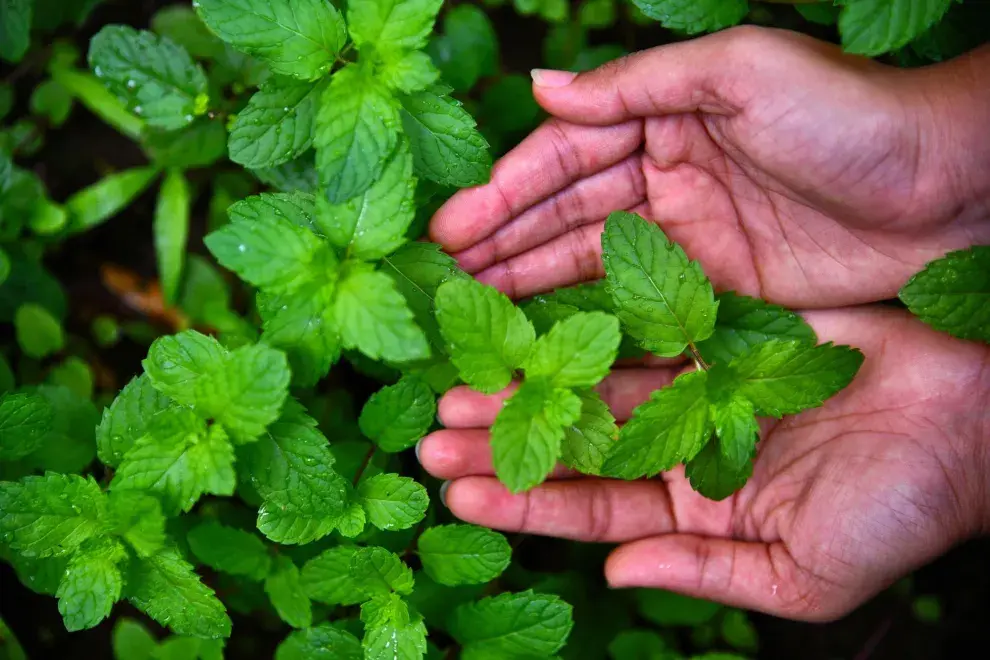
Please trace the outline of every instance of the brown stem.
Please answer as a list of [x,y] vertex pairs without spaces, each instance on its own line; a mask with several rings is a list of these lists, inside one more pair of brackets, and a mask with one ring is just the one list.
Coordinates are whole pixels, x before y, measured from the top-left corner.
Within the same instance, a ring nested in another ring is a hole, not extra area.
[[688,350],[697,367],[701,370],[707,371],[710,367],[699,352],[696,346],[692,343],[688,343]]
[[360,480],[371,461],[377,450],[377,446],[373,444],[367,453],[357,471],[353,480],[353,486],[356,488]]

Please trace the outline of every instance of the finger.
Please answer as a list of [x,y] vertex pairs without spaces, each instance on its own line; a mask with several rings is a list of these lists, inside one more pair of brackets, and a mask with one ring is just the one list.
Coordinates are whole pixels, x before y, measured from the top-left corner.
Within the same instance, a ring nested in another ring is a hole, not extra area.
[[[439,479],[450,480],[473,476],[495,476],[490,443],[490,435],[487,429],[458,429],[437,431],[424,438],[417,444],[416,453],[419,462],[428,473]],[[583,476],[559,463],[547,478],[559,479]]]
[[638,148],[642,141],[642,122],[630,122],[608,127],[587,127],[551,120],[542,125],[496,164],[489,184],[459,191],[440,208],[431,221],[430,234],[433,240],[452,252],[462,251],[491,235],[494,231],[531,206],[578,181],[608,168],[626,158]]
[[672,534],[629,543],[615,550],[607,560],[605,570],[611,588],[640,587],[666,589],[697,598],[712,600],[731,606],[760,611],[779,616],[807,620],[827,620],[841,614],[841,608],[823,600],[821,586],[799,568],[781,543],[744,542],[687,534]]
[[621,542],[672,531],[674,525],[664,485],[661,481],[616,481],[592,478],[547,482],[521,494],[512,494],[494,477],[468,477],[451,482],[445,493],[445,503],[452,513],[464,521],[500,530],[558,537],[589,542]]
[[499,228],[494,234],[464,251],[454,255],[462,269],[475,273],[500,261],[542,244],[571,230],[591,222],[601,221],[612,211],[637,205],[645,199],[645,182],[641,166],[642,154],[636,154],[599,173],[578,182],[525,211]]
[[440,400],[438,406],[438,417],[441,424],[447,428],[486,428],[491,426],[504,403],[515,391],[518,387],[518,383],[512,383],[509,387],[502,391],[493,395],[486,395],[464,386],[455,387],[448,391]]

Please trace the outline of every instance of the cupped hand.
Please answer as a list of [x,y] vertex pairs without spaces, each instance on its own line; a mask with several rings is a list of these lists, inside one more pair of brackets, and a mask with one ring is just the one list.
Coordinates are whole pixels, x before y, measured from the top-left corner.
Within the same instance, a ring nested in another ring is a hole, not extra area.
[[843,54],[835,47],[798,34],[759,28],[739,28],[691,41],[638,53],[576,77],[564,72],[535,72],[534,95],[552,117],[495,166],[490,184],[458,192],[434,217],[430,234],[470,272],[517,298],[602,276],[600,237],[604,217],[613,210],[631,209],[656,222],[706,268],[716,285],[797,308],[830,307],[887,299],[926,262],[951,249],[990,239],[990,201],[974,193],[973,177],[990,177],[990,152],[985,130],[985,103],[965,103],[975,65],[965,60],[909,72]]
[[[506,395],[487,397],[458,387],[441,400],[440,417],[447,428],[425,438],[416,450],[425,469],[448,481],[444,501],[453,514],[465,521],[507,531],[622,544],[611,555],[604,570],[611,586],[661,588],[796,619],[825,620],[842,615],[896,579],[974,533],[987,530],[990,421],[986,408],[990,393],[990,348],[939,335],[901,311],[860,307],[853,310],[812,312],[806,315],[821,339],[861,347],[867,359],[853,384],[819,408],[776,422],[765,422],[753,476],[738,493],[717,503],[694,493],[680,470],[653,479],[628,482],[587,477],[559,469],[547,483],[519,495],[510,494],[493,475],[488,430]],[[599,388],[620,423],[654,390],[670,382],[680,367],[617,369]]]

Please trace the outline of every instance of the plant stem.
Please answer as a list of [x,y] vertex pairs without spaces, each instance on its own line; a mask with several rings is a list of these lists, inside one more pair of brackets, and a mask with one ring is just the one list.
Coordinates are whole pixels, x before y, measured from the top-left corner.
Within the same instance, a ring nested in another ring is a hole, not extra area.
[[701,370],[707,371],[710,367],[703,358],[696,346],[692,343],[688,343],[688,350],[698,369]]
[[377,446],[373,444],[372,445],[363,460],[357,471],[353,480],[353,486],[356,487],[375,454],[377,450]]

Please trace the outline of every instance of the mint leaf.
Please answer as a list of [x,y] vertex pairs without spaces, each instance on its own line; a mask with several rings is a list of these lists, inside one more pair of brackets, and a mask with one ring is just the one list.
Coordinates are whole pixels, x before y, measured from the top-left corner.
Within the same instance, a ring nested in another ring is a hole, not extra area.
[[49,432],[44,437],[39,448],[23,460],[27,464],[39,470],[67,473],[81,472],[92,462],[96,454],[93,430],[98,420],[98,413],[89,398],[82,396],[65,386],[49,385],[39,385],[31,390],[46,398],[54,413],[53,422]]
[[649,401],[640,405],[634,410],[632,419],[620,429],[619,438],[608,455],[602,469],[604,475],[628,480],[652,476],[693,458],[710,438],[713,428],[707,391],[708,371],[684,373],[669,386],[653,392]]
[[454,611],[448,626],[450,633],[464,648],[465,654],[473,653],[475,657],[522,658],[529,657],[550,657],[562,648],[573,626],[572,607],[555,595],[541,594],[528,590],[520,593],[505,593],[460,606]]
[[303,591],[299,570],[289,558],[281,555],[276,557],[271,572],[265,580],[264,588],[280,618],[294,628],[308,628],[312,623],[312,616],[311,603]]
[[323,96],[316,122],[315,143],[317,153],[316,166],[327,198],[331,203],[340,204],[365,192],[379,179],[398,142],[399,128],[398,107],[387,88],[360,67],[352,64],[334,74]]
[[593,389],[575,391],[581,402],[581,414],[577,421],[565,428],[564,438],[562,442],[560,459],[564,464],[585,474],[597,475],[601,474],[602,467],[618,436],[619,430],[607,405]]
[[382,450],[392,453],[402,451],[414,445],[429,429],[436,415],[436,398],[427,384],[418,378],[404,377],[396,384],[385,387],[373,394],[364,407],[359,418],[359,423],[362,433],[377,444]]
[[361,584],[356,575],[351,572],[351,563],[358,549],[356,546],[338,546],[325,551],[307,562],[302,568],[301,577],[305,593],[313,600],[330,605],[355,605],[367,599],[361,588]]
[[709,373],[713,384],[721,388],[728,388],[752,402],[758,414],[777,418],[819,406],[850,383],[862,364],[864,357],[858,350],[847,346],[835,346],[829,343],[811,347],[801,342],[773,340],[759,345],[733,360],[724,368],[715,368]]
[[201,67],[193,61],[188,52],[168,39],[146,31],[139,31],[124,25],[111,25],[105,27],[91,39],[89,53],[89,63],[95,74],[133,113],[143,118],[151,126],[167,130],[176,130],[191,124],[195,117],[204,113],[208,102],[206,77]]
[[360,46],[372,45],[377,49],[417,49],[424,46],[429,35],[432,31],[434,22],[443,0],[352,0],[348,3],[347,18],[348,28],[356,44]]
[[267,576],[271,567],[271,558],[265,545],[260,539],[251,533],[210,521],[202,523],[192,528],[186,536],[193,555],[202,562],[215,570],[235,575],[240,575],[256,580],[262,580]]
[[418,542],[418,553],[427,574],[438,583],[450,586],[487,583],[503,573],[511,561],[512,550],[506,538],[495,531],[473,525],[454,524],[429,528],[421,536]]
[[65,203],[65,207],[69,214],[70,220],[67,231],[74,234],[90,229],[103,223],[117,214],[125,208],[150,186],[159,173],[156,167],[141,167],[127,170],[106,176],[96,183],[73,194]]
[[603,258],[608,284],[625,331],[640,341],[643,347],[660,356],[671,357],[679,355],[688,345],[708,338],[713,333],[718,305],[715,301],[712,286],[697,262],[689,262],[681,247],[670,242],[658,227],[634,214],[619,211],[609,215],[602,238]]
[[261,85],[260,90],[251,97],[247,106],[237,116],[230,133],[228,146],[231,160],[248,168],[265,168],[274,167],[295,159],[307,151],[313,144],[313,131],[320,98],[324,90],[324,85],[300,82],[287,78],[273,78]]
[[528,381],[523,383],[499,413],[492,427],[491,436],[492,457],[496,475],[509,490],[516,493],[526,490],[542,482],[552,471],[559,457],[565,427],[574,423],[580,418],[581,400],[568,389],[554,389],[536,381]]
[[781,307],[767,303],[757,298],[739,295],[733,292],[726,292],[716,296],[718,307],[715,329],[711,336],[697,345],[698,350],[709,364],[725,363],[760,343],[774,339],[787,340],[798,340],[813,345],[818,341],[812,328],[798,315]]
[[900,48],[916,38],[941,19],[952,4],[952,0],[856,0],[855,2],[845,1],[839,17],[838,25],[844,51],[872,57]]
[[166,520],[160,503],[155,497],[130,491],[111,492],[108,500],[109,528],[128,543],[139,557],[148,557],[160,551],[165,545],[166,540],[165,531]]
[[437,318],[441,333],[448,346],[451,360],[457,367],[463,380],[473,388],[485,393],[493,393],[503,389],[512,381],[513,371],[523,365],[530,354],[535,340],[535,329],[525,316],[504,294],[473,279],[467,278],[448,281],[438,288],[435,301]]
[[49,557],[69,554],[88,539],[101,533],[106,510],[106,499],[93,478],[49,473],[44,476],[28,476],[17,482],[0,482],[0,540],[11,549],[27,557]]
[[197,11],[208,27],[219,37],[239,50],[262,59],[275,73],[307,80],[316,80],[328,72],[347,38],[343,19],[333,5],[325,0],[198,0]]
[[114,604],[120,599],[123,585],[123,578],[119,564],[127,558],[127,554],[120,542],[112,538],[105,538],[86,543],[74,554],[70,560],[57,590],[58,606],[67,630],[73,632],[94,627],[109,615]]
[[232,222],[244,222],[248,224],[259,221],[265,218],[277,217],[302,228],[311,230],[316,234],[316,228],[312,221],[315,210],[315,200],[312,194],[300,191],[278,193],[264,193],[238,201],[227,209],[227,214]]
[[340,356],[342,340],[335,326],[332,314],[333,309],[334,283],[317,280],[300,285],[289,292],[279,294],[263,293],[257,297],[257,306],[263,321],[262,342],[286,352],[291,369],[294,384],[301,386],[315,385],[330,369]]
[[368,522],[382,530],[397,530],[408,529],[423,519],[429,504],[429,498],[425,487],[410,478],[392,474],[379,474],[361,482],[357,489],[361,505],[366,513]]
[[415,215],[414,195],[416,182],[412,174],[412,158],[404,141],[386,166],[379,179],[364,192],[343,203],[334,205],[322,199],[318,208],[317,223],[332,244],[344,251],[346,257],[369,261],[376,260],[392,252],[406,241],[406,232]]
[[145,435],[153,417],[171,405],[170,399],[155,389],[146,373],[128,382],[109,407],[104,410],[102,419],[96,430],[96,440],[99,459],[109,467],[116,467],[137,439]]
[[661,22],[666,28],[693,34],[704,32],[713,32],[740,23],[750,10],[747,0],[632,0],[637,8],[647,16]]
[[167,549],[151,558],[132,560],[126,583],[125,595],[132,604],[160,624],[169,627],[175,634],[209,638],[230,637],[231,623],[222,604],[211,589],[202,583],[190,564],[183,560],[175,549]]
[[439,77],[440,73],[426,53],[419,51],[411,51],[392,53],[386,51],[379,76],[386,86],[399,92],[412,93],[424,90],[436,82]]
[[753,454],[759,437],[759,426],[755,416],[755,410],[753,404],[741,394],[737,393],[726,400],[720,400],[712,404],[711,410],[722,461],[729,469],[738,470],[748,462]]
[[687,462],[685,473],[693,489],[697,491],[707,498],[716,501],[722,501],[743,487],[752,474],[753,467],[751,454],[741,463],[733,465],[726,457],[724,451],[720,451],[715,442],[708,442],[697,455]]
[[12,63],[17,63],[23,58],[30,45],[30,32],[32,21],[33,0],[6,0],[0,4],[0,58]]
[[913,314],[932,327],[960,338],[990,342],[990,246],[975,246],[970,249],[952,252],[927,264],[925,269],[913,276],[899,293],[899,297]]
[[158,642],[152,634],[138,621],[120,616],[116,621],[112,633],[112,646],[115,660],[152,660],[152,654],[158,646]]
[[524,367],[528,378],[544,378],[557,387],[592,387],[605,377],[615,359],[621,338],[618,320],[613,316],[598,312],[579,312],[555,324],[547,334],[538,339]]
[[175,5],[169,5],[155,12],[151,19],[151,28],[154,32],[167,37],[183,47],[195,57],[213,59],[222,57],[225,47],[223,43],[210,32],[191,6]]
[[363,644],[365,660],[417,660],[423,657],[427,649],[426,636],[428,632],[420,614],[410,611],[409,606],[395,593],[376,597],[361,606],[361,619],[365,626]]
[[498,71],[499,59],[498,36],[491,21],[483,9],[474,5],[457,5],[445,12],[443,22],[443,35],[434,37],[429,46],[428,50],[443,74],[443,79],[458,91],[469,91],[482,76],[494,75]]
[[393,280],[383,273],[363,268],[354,268],[338,285],[337,297],[334,307],[334,318],[346,348],[355,348],[370,358],[401,362],[427,358],[431,352],[422,330],[415,323],[403,297],[396,289]]
[[350,570],[358,583],[360,591],[368,598],[378,596],[387,595],[393,592],[404,595],[412,593],[414,582],[413,574],[410,568],[404,564],[398,555],[380,547],[364,547],[357,550],[352,557]]
[[476,121],[461,107],[461,103],[447,96],[436,94],[429,90],[401,97],[402,109],[401,118],[405,134],[410,141],[416,174],[441,184],[459,187],[467,187],[484,183],[488,181],[492,164],[487,142],[476,129]]
[[315,164],[315,155],[314,151],[309,151],[296,159],[272,168],[256,169],[249,170],[258,180],[280,191],[288,193],[299,192],[310,194],[315,194],[319,188],[318,177]]
[[306,544],[323,537],[331,532],[343,510],[346,483],[333,469],[334,459],[327,440],[316,428],[316,423],[294,399],[288,399],[280,417],[257,442],[242,447],[241,466],[264,501],[258,512],[258,528],[268,538],[281,544]]
[[360,641],[351,634],[328,623],[323,623],[311,628],[291,632],[275,650],[275,660],[363,660],[363,652]]
[[191,329],[173,336],[161,337],[153,343],[143,364],[148,377],[157,390],[183,404],[191,404],[195,402],[198,390],[206,388],[202,383],[208,380],[211,373],[221,371],[228,351],[215,339]]
[[192,199],[189,184],[180,170],[171,170],[166,175],[161,187],[154,217],[153,229],[159,276],[165,301],[170,304],[174,304],[179,291],[186,255]]
[[58,319],[54,316],[43,306],[33,303],[28,303],[18,307],[14,320],[15,331],[18,344],[23,352],[31,358],[41,359],[60,351],[65,345],[65,334]]
[[367,523],[367,516],[365,510],[354,496],[352,490],[348,496],[348,500],[343,513],[337,524],[337,532],[346,538],[355,538],[363,533]]
[[54,411],[46,398],[37,394],[15,393],[5,393],[0,400],[0,461],[16,460],[30,454],[40,447],[45,437],[51,430],[54,418]]

